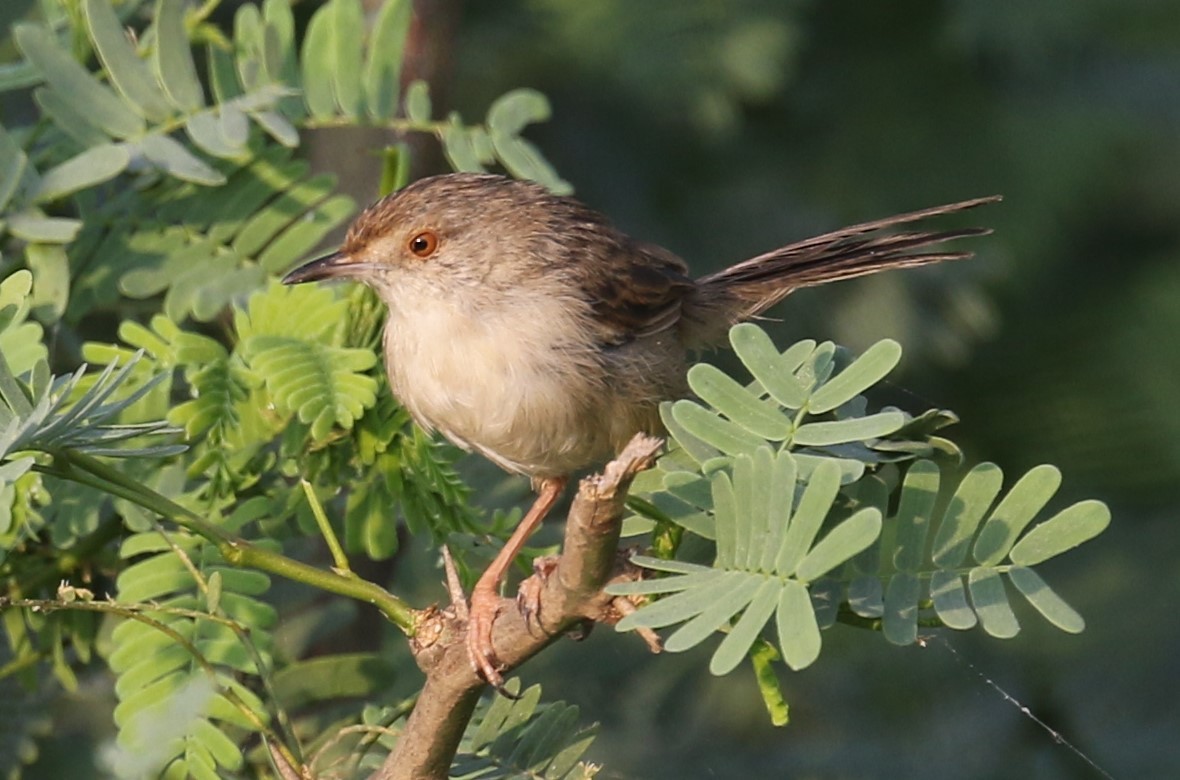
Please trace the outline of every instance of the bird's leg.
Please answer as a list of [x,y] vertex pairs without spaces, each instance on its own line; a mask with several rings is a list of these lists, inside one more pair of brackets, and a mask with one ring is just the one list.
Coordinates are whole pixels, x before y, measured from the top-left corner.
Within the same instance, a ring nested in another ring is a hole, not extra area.
[[538,497],[499,553],[477,582],[471,593],[467,639],[469,657],[475,669],[495,688],[502,691],[503,679],[498,670],[499,662],[495,655],[492,643],[492,630],[501,602],[498,590],[500,582],[528,539],[558,500],[567,482],[567,477],[538,478]]

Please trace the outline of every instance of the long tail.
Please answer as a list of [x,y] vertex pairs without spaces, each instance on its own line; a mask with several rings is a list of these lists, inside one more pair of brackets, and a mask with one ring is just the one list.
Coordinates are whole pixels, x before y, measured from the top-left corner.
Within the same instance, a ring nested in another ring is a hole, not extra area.
[[987,228],[969,228],[940,231],[912,231],[896,233],[882,233],[890,228],[941,215],[959,212],[1002,200],[1000,196],[990,196],[920,210],[848,227],[773,250],[697,280],[696,303],[711,315],[693,319],[715,321],[720,316],[731,324],[753,316],[769,308],[797,289],[866,275],[893,268],[915,267],[945,260],[967,259],[973,255],[970,251],[915,251],[961,238],[986,235],[992,231]]

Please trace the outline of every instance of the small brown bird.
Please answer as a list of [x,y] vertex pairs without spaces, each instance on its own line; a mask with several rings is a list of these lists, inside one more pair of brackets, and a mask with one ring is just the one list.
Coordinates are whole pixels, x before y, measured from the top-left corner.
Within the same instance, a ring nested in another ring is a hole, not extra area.
[[659,432],[658,403],[687,395],[685,376],[689,352],[723,344],[729,327],[774,305],[796,289],[881,271],[969,257],[970,252],[918,251],[949,240],[989,233],[983,229],[887,233],[889,228],[999,200],[998,196],[964,201],[857,225],[777,249],[694,280],[683,261],[668,250],[625,236],[601,214],[572,198],[555,196],[537,184],[494,175],[452,174],[422,179],[368,207],[353,223],[340,250],[293,270],[282,281],[291,284],[344,276],[370,285],[390,309],[383,342],[388,375],[393,392],[422,428],[438,431],[461,447],[479,452],[506,470],[531,476],[538,499],[472,591],[467,643],[474,667],[494,686],[502,683],[491,638],[500,581],[529,536],[558,499],[571,473],[608,461],[636,432]]

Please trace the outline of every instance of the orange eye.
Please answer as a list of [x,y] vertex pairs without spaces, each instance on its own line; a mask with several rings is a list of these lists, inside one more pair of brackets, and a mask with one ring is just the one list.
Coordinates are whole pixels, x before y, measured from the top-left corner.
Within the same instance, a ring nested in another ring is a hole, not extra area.
[[439,243],[439,239],[436,233],[430,230],[423,230],[413,235],[410,239],[407,246],[410,252],[418,258],[425,259],[433,255],[437,250]]

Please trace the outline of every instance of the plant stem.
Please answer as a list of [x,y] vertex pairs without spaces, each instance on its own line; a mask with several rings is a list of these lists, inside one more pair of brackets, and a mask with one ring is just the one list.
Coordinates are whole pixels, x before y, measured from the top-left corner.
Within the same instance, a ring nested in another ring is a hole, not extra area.
[[310,482],[305,479],[300,480],[302,489],[307,498],[318,527],[331,553],[336,571],[341,574],[352,574],[351,569],[343,549],[318,499]]
[[87,485],[130,501],[162,516],[214,543],[227,562],[238,567],[249,567],[284,577],[304,584],[371,604],[408,635],[413,635],[416,627],[416,613],[405,601],[372,582],[362,579],[349,571],[339,572],[322,569],[252,544],[229,534],[192,511],[129,477],[119,470],[91,456],[72,450],[54,452],[54,467],[37,467],[40,471]]

